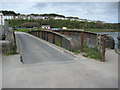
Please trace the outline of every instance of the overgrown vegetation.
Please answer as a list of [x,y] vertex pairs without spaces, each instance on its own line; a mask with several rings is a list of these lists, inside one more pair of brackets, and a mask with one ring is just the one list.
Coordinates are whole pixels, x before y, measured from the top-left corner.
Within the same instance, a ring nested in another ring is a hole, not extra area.
[[55,42],[55,45],[60,46],[62,45],[62,42],[58,41],[59,42]]
[[17,29],[16,31],[25,32],[27,33],[31,30],[27,29]]
[[97,23],[93,22],[81,21],[75,21],[65,20],[61,20],[57,19],[59,20],[50,19],[46,20],[42,19],[36,20],[29,20],[25,19],[27,20],[6,20],[9,22],[9,26],[22,27],[39,27],[40,29],[41,25],[50,25],[51,28],[59,28],[66,27],[70,29],[84,29],[86,31],[94,31],[92,32],[101,31],[118,31],[118,24],[106,23]]
[[82,56],[89,57],[95,59],[102,59],[101,54],[102,53],[98,52],[99,51],[94,48],[86,47],[88,48],[84,48],[84,50],[85,54]]
[[95,32],[120,32],[120,30],[116,29],[95,29],[87,28],[89,29],[85,28],[84,30],[86,31]]
[[73,50],[72,52],[76,53],[77,54],[78,54],[82,51],[78,50]]
[[19,29],[15,29],[15,31],[23,32],[27,33],[34,30],[44,30],[46,29],[38,28],[33,28],[35,29],[29,28],[23,28]]
[[7,57],[8,56],[16,54],[19,54],[15,51],[17,50],[12,50],[6,53]]
[[102,59],[101,53],[98,51],[98,46],[93,47],[95,48],[89,47],[87,46],[87,42],[85,40],[83,44],[84,48],[83,46],[83,52],[86,53],[82,56],[89,57],[95,59]]

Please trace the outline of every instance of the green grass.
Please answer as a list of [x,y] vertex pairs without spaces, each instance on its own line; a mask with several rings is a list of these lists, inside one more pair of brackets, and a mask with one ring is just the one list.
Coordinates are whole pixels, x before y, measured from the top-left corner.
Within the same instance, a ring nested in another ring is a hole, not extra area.
[[88,29],[84,29],[85,31],[96,32],[119,32],[120,30],[116,29],[92,29],[86,28]]
[[84,50],[85,54],[82,56],[89,57],[95,59],[102,59],[101,53],[95,48],[86,47],[88,48],[84,48]]
[[27,33],[31,30],[25,29],[17,29],[17,31],[22,32],[26,32]]
[[9,51],[6,55],[8,56],[16,54],[19,54],[15,51],[17,50],[13,50]]
[[76,53],[77,54],[78,54],[82,51],[78,50],[73,50],[72,52]]
[[59,42],[55,42],[55,45],[60,46],[62,45],[62,42],[58,41]]
[[38,28],[34,28],[32,29],[17,29],[16,31],[28,33],[29,31],[40,30],[45,30],[47,29]]
[[87,46],[87,42],[85,40],[83,43],[84,48],[83,46],[83,52],[86,53],[82,56],[89,57],[95,59],[100,59],[98,60],[102,59],[101,53],[98,51],[98,46],[96,46],[93,48]]

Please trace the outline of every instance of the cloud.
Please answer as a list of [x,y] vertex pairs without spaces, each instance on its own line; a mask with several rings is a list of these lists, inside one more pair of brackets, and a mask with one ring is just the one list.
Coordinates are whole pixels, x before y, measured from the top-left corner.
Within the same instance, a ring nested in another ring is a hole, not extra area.
[[100,3],[96,2],[53,2],[45,3],[41,2],[43,3],[35,3],[37,4],[33,7],[37,10],[40,9],[38,10],[42,13],[57,13],[62,14],[68,16],[77,16],[81,18],[93,19],[94,21],[94,19],[101,20],[108,22],[117,22],[118,8],[118,3],[116,2],[98,2]]
[[32,6],[36,3],[28,2],[30,3],[26,2],[2,2],[2,8],[0,9],[5,10],[10,10],[14,11],[18,13],[31,13],[32,11],[31,7],[32,9]]
[[108,22],[117,22],[118,20],[118,3],[116,2],[3,2],[2,5],[2,9],[12,10],[17,12],[29,14],[32,13],[40,13],[38,14],[47,13],[54,13],[61,14],[67,16],[77,16],[77,17],[95,20],[100,20]]

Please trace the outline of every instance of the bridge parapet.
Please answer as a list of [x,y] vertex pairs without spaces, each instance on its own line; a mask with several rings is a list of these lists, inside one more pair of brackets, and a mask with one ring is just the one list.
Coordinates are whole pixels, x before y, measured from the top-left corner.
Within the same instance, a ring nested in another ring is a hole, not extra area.
[[57,45],[72,51],[80,49],[80,47],[78,46],[80,46],[78,41],[68,36],[63,35],[59,33],[47,30],[38,30],[29,32],[31,34],[35,36],[45,40],[49,42]]
[[[87,32],[83,30],[52,30],[59,33],[70,37],[76,40],[80,43],[81,48],[82,46],[82,42],[86,42],[88,47],[93,47],[97,45],[98,38],[98,34],[93,32]],[[106,35],[106,39],[105,43],[106,47],[111,48],[109,49],[114,49],[115,47],[115,43],[114,39],[110,36]],[[83,33],[83,35],[81,38],[81,34]]]
[[[47,30],[36,30],[38,31],[34,31],[28,32],[31,34],[45,40],[49,42],[57,45],[67,49],[71,51],[79,50],[84,51],[85,46],[87,45],[87,47],[94,48],[97,46],[98,47],[98,51],[100,52],[102,57],[102,61],[105,61],[105,47],[108,46],[108,44],[109,43],[111,43],[110,45],[112,45],[112,43],[111,42],[110,40],[112,40],[113,42],[114,43],[114,39],[113,41],[113,39],[110,39],[113,37],[109,37],[104,34],[100,34],[89,32],[80,31],[76,30],[77,31],[73,30],[57,30],[53,31]],[[109,48],[115,49],[114,48],[114,45],[114,44],[113,44],[113,46]]]

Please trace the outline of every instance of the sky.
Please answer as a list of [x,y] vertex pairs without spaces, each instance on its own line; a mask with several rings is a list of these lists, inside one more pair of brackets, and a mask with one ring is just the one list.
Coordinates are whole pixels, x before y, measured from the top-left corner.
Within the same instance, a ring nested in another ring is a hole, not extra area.
[[99,20],[104,21],[108,23],[117,23],[118,21],[118,2],[1,2],[1,5],[0,10],[9,10],[17,12],[15,13],[27,14],[36,13],[34,14],[54,13],[63,15],[69,17],[67,16],[78,17],[84,19],[95,20]]

